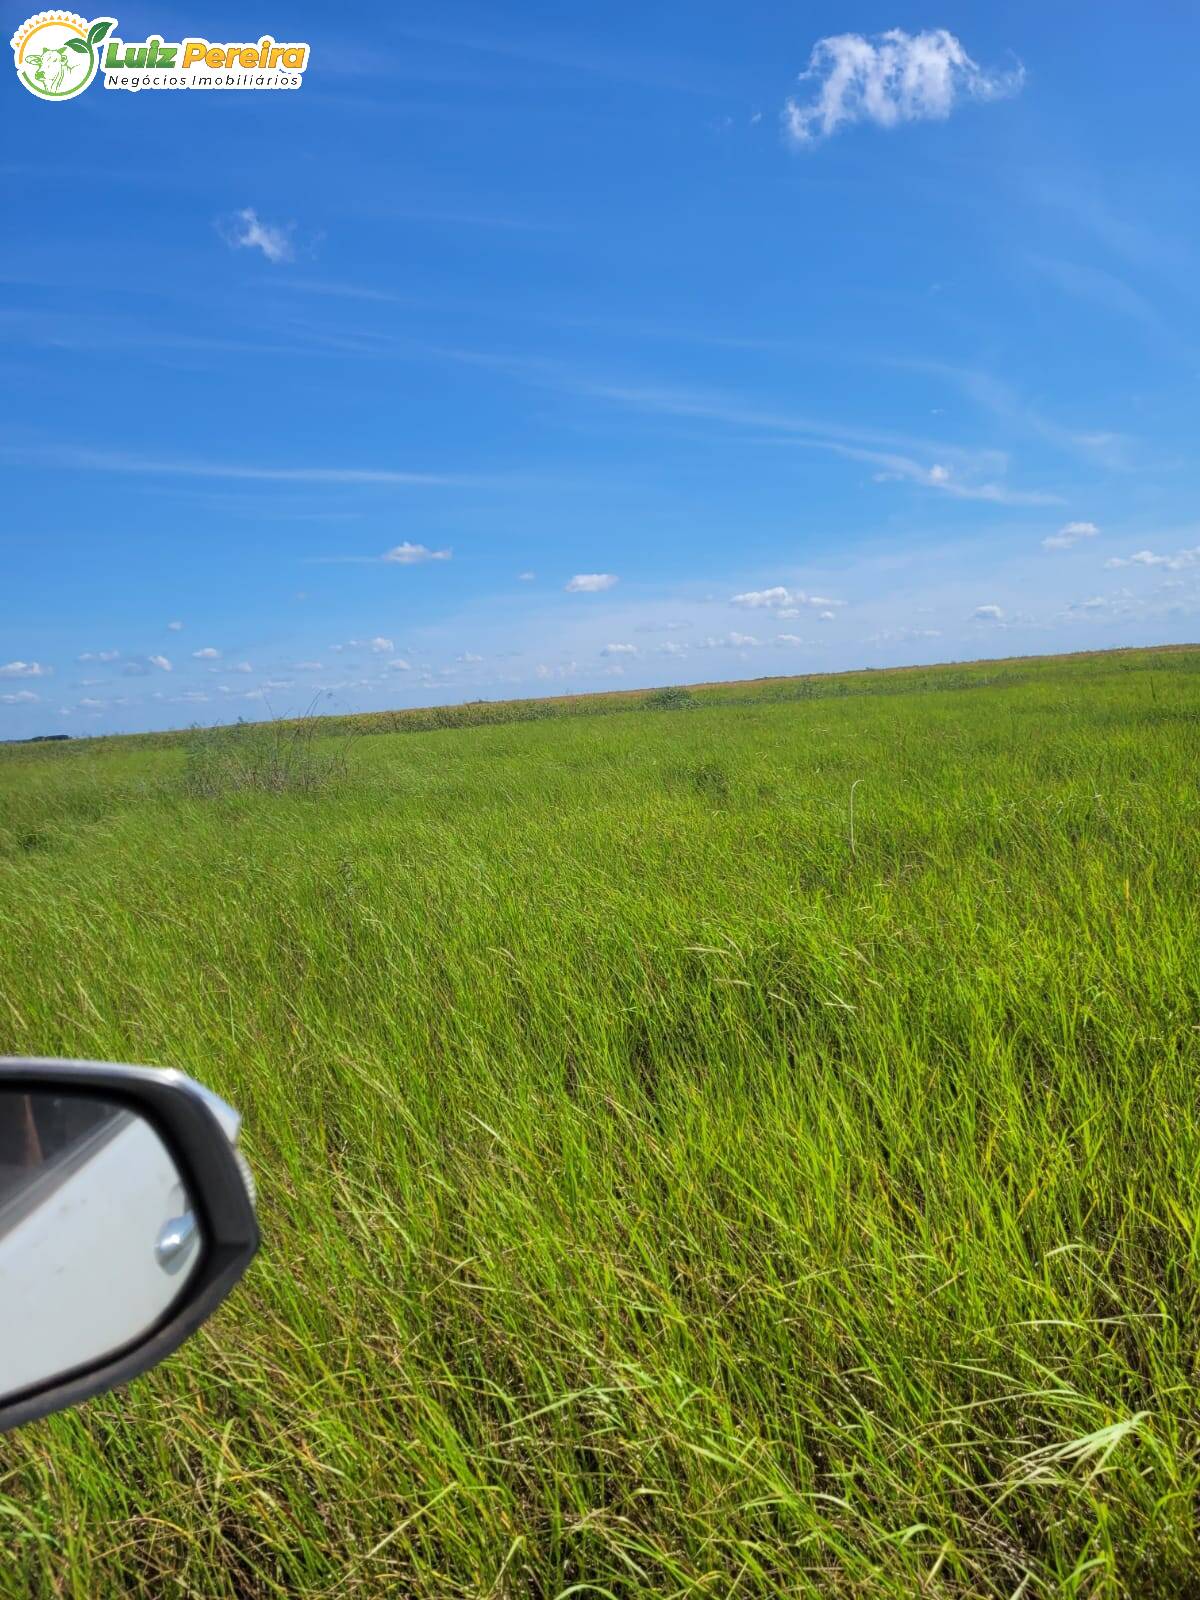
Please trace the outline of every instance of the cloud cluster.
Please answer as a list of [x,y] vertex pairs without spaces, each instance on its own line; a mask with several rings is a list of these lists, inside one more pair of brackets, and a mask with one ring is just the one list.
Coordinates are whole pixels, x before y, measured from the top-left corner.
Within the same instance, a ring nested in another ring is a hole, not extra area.
[[790,590],[780,584],[761,591],[750,591],[732,596],[730,603],[746,609],[765,609],[783,619],[799,617],[805,607],[817,610],[822,620],[830,620],[834,614],[832,608],[845,603],[827,597],[811,595],[799,590]]
[[1181,550],[1172,555],[1157,554],[1149,550],[1142,550],[1126,558],[1114,557],[1104,562],[1107,568],[1116,569],[1134,566],[1179,570],[1200,564],[1200,545]]
[[854,33],[825,37],[816,43],[800,81],[814,83],[815,95],[804,103],[794,97],[786,102],[783,117],[786,133],[797,145],[810,146],[848,124],[868,122],[887,129],[906,122],[947,119],[957,104],[966,101],[991,101],[1018,93],[1025,73],[1020,64],[1002,73],[984,70],[969,56],[960,41],[946,29],[934,29],[911,35],[898,28],[870,38]]
[[1099,534],[1099,526],[1089,521],[1072,521],[1067,523],[1055,534],[1046,537],[1042,542],[1043,548],[1050,550],[1069,548],[1082,540],[1095,537]]
[[591,593],[607,591],[614,587],[619,581],[616,575],[604,573],[578,574],[570,579],[564,587],[567,593]]
[[0,667],[0,677],[8,677],[13,678],[20,677],[27,678],[49,676],[51,669],[37,662],[18,660],[14,660]]

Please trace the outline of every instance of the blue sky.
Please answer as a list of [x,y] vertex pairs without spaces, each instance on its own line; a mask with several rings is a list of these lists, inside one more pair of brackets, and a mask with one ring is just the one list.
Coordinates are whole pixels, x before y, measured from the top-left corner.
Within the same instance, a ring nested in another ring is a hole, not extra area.
[[364,29],[332,8],[117,7],[120,37],[302,38],[313,51],[302,89],[277,93],[88,91],[56,106],[36,101],[11,74],[0,90],[7,225],[2,250],[0,737],[165,727],[322,708],[353,709],[1195,639],[1200,632],[1198,60],[1200,21],[1179,7],[709,4],[394,6]]

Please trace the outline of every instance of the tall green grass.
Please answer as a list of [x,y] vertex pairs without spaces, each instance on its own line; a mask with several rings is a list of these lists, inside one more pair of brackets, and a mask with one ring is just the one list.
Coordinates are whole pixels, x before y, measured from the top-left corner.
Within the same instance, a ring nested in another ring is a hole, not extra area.
[[72,1596],[768,1597],[1200,1595],[1200,1320],[1200,907],[1200,655],[1149,654],[874,677],[887,690],[788,697],[772,687],[694,693],[693,704],[373,738],[352,745],[336,785],[190,785],[183,745],[107,742],[0,756],[0,1050],[171,1063],[205,1080],[243,1110],[267,1244],[248,1278],[203,1332],[153,1376],[0,1441],[0,1595]]

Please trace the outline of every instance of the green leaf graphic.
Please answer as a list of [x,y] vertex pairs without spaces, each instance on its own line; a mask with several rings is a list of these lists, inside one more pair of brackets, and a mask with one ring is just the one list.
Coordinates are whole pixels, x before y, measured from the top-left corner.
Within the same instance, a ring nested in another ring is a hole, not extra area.
[[78,53],[88,53],[90,47],[84,41],[74,37],[66,40],[66,47]]
[[111,29],[113,25],[112,20],[103,20],[94,23],[89,30],[87,36],[87,43],[93,47],[99,43]]

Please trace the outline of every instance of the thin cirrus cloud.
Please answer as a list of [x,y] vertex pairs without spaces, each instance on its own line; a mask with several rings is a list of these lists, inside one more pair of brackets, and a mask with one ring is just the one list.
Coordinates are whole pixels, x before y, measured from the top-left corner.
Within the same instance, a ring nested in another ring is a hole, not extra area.
[[[960,499],[1011,505],[1048,505],[1061,503],[1061,496],[1050,491],[1013,489],[986,474],[1002,475],[1008,464],[1004,454],[993,450],[973,451],[870,429],[852,427],[749,405],[723,395],[693,390],[587,383],[575,385],[575,391],[643,412],[701,420],[758,435],[773,443],[790,443],[875,467],[876,482],[908,482]],[[912,453],[936,453],[942,458],[925,464]]]
[[1089,521],[1072,521],[1067,523],[1056,533],[1048,536],[1042,540],[1042,547],[1049,550],[1070,548],[1081,541],[1098,536],[1100,530],[1097,525]]
[[978,66],[955,35],[940,27],[912,35],[897,27],[871,38],[853,32],[818,39],[800,81],[815,88],[811,99],[789,98],[782,116],[786,134],[795,145],[810,147],[848,125],[867,123],[889,130],[903,123],[947,119],[959,103],[992,101],[1018,94],[1024,82],[1024,69],[1019,63],[1006,71],[990,71]]
[[258,250],[266,260],[274,264],[286,263],[294,258],[294,249],[290,235],[293,224],[279,225],[263,221],[252,207],[245,207],[217,224],[218,231],[227,244],[234,249],[250,248]]
[[604,573],[592,573],[573,575],[563,587],[567,593],[596,593],[612,589],[620,581],[616,575]]
[[6,451],[7,457],[30,464],[63,466],[73,470],[144,476],[166,476],[246,482],[267,482],[327,484],[337,486],[369,485],[428,487],[459,486],[484,486],[485,480],[475,477],[417,472],[388,468],[329,467],[323,466],[277,467],[174,458],[156,458],[79,446]]

